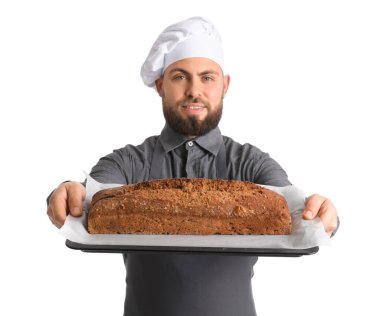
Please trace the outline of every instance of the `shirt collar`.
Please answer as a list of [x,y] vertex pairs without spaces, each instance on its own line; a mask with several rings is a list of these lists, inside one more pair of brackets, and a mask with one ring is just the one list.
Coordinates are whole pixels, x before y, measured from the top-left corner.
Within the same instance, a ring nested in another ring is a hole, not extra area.
[[206,134],[196,138],[194,141],[203,148],[211,153],[216,156],[218,154],[220,146],[222,145],[223,141],[223,140],[219,127],[217,127],[210,131]]
[[[192,140],[203,148],[211,153],[216,156],[222,143],[223,143],[223,139],[219,128],[217,127],[206,134],[196,138]],[[161,143],[166,153],[167,153],[180,146],[184,144],[188,139],[183,135],[175,131],[166,123],[161,133],[160,138]]]
[[165,153],[167,153],[180,146],[186,142],[187,138],[183,135],[174,131],[170,126],[166,123],[161,133],[160,138],[161,143],[165,151]]

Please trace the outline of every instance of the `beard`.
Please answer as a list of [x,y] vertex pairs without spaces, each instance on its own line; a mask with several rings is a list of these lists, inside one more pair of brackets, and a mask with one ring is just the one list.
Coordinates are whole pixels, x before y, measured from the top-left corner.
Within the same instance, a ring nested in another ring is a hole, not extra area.
[[[204,135],[213,129],[217,127],[222,116],[223,106],[223,97],[218,106],[214,111],[210,112],[210,107],[209,103],[199,99],[200,98],[193,98],[178,102],[173,106],[168,103],[163,96],[162,100],[163,110],[164,116],[166,121],[172,129],[181,134],[187,136],[200,136]],[[202,103],[206,108],[209,111],[206,117],[202,120],[198,120],[196,116],[189,116],[184,118],[178,113],[178,109],[182,104],[191,102],[196,103]]]

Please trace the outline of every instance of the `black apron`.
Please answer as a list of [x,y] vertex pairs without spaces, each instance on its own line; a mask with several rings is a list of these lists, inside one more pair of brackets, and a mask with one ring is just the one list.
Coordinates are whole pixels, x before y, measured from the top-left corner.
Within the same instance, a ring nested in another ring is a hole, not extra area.
[[[253,267],[258,257],[228,255],[184,254],[161,253],[155,254],[149,253],[143,254],[130,253],[125,257],[127,270],[127,291],[124,314],[126,316],[256,316],[251,289],[251,278],[253,274]],[[159,138],[154,149],[149,179],[163,179],[162,168],[165,155],[164,149]],[[216,157],[216,178],[227,179],[226,152],[223,142]]]

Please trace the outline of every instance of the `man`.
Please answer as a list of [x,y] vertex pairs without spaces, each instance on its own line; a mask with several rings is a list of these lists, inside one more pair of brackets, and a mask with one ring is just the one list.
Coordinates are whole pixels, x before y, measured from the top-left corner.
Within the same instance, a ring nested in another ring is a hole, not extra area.
[[[290,185],[287,175],[277,162],[254,146],[247,144],[241,145],[220,133],[218,124],[222,114],[223,102],[231,78],[223,73],[223,52],[219,35],[211,23],[200,17],[195,17],[170,26],[162,32],[154,44],[141,70],[142,79],[147,86],[155,88],[161,98],[166,124],[160,135],[150,137],[138,146],[128,145],[101,159],[91,172],[91,176],[101,182],[128,184],[150,179],[178,177],[220,178],[244,180],[266,185],[283,186]],[[131,254],[123,254],[127,271],[127,288],[125,304],[125,315],[161,315],[165,316],[184,315],[253,316],[255,312],[251,289],[251,279],[256,257],[242,256],[171,254]],[[58,186],[49,199],[48,216],[56,226],[61,227],[68,213],[77,216],[81,215],[85,189],[81,183],[67,182]],[[337,227],[337,212],[331,201],[319,195],[309,197],[305,206],[304,219],[311,219],[319,215],[327,231],[330,235]]]

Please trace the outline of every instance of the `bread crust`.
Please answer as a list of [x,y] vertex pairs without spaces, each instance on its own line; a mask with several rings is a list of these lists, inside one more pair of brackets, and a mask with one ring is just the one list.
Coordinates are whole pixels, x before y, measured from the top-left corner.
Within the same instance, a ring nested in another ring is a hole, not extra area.
[[127,185],[97,192],[93,197],[89,211],[88,224],[88,231],[93,234],[179,234],[183,235],[240,234],[289,234],[291,230],[291,216],[285,198],[277,193],[250,182],[234,180],[173,178],[169,179],[151,180],[132,185]]

